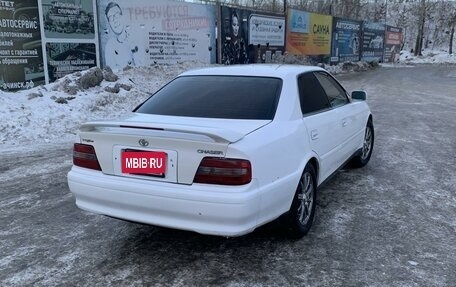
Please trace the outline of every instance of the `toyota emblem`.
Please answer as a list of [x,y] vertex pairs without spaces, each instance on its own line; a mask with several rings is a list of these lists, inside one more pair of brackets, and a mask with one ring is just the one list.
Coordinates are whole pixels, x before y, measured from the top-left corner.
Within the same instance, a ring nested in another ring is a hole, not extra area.
[[144,139],[141,139],[140,138],[139,143],[141,146],[146,147],[150,144],[149,143],[148,141]]

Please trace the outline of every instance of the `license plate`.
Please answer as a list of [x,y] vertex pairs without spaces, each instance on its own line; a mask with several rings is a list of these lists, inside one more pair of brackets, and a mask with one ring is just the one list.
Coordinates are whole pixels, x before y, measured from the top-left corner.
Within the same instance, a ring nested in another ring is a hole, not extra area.
[[126,150],[122,151],[121,158],[121,169],[122,173],[148,175],[163,177],[165,176],[166,168],[166,162],[167,156],[165,152],[149,151]]

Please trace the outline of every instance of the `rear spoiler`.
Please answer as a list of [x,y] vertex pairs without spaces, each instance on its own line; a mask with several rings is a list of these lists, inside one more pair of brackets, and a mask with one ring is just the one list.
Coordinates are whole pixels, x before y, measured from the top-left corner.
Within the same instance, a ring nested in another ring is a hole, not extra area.
[[179,138],[183,139],[205,141],[210,142],[229,143],[233,143],[238,141],[244,137],[244,133],[233,130],[221,129],[210,127],[189,126],[177,124],[151,123],[147,122],[103,121],[97,122],[88,122],[81,125],[79,130],[82,132],[108,132],[122,134],[131,134],[132,132],[139,135],[147,135],[156,137],[171,138]]

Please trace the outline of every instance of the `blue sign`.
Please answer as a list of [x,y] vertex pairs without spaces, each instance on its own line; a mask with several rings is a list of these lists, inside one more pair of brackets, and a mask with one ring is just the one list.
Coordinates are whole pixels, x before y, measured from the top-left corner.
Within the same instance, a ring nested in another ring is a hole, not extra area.
[[310,13],[303,11],[296,10],[292,10],[291,21],[290,26],[289,24],[290,30],[291,32],[302,33],[309,33],[310,19]]
[[383,62],[384,49],[385,25],[382,23],[365,21],[363,25],[363,35],[361,56],[361,60],[366,61],[376,61]]
[[361,34],[362,22],[345,19],[338,18],[334,18],[333,23],[333,32],[331,54],[331,63],[336,63],[348,61],[359,61],[360,57],[361,38]]

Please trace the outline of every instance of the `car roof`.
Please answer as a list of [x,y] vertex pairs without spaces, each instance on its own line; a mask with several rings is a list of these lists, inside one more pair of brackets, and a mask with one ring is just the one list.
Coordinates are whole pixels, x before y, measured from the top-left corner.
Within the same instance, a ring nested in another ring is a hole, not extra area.
[[197,69],[186,71],[179,76],[207,75],[241,76],[251,76],[274,77],[285,79],[290,77],[294,77],[305,72],[316,71],[324,71],[324,69],[315,66],[274,64],[246,64],[242,65],[237,65],[221,66]]

